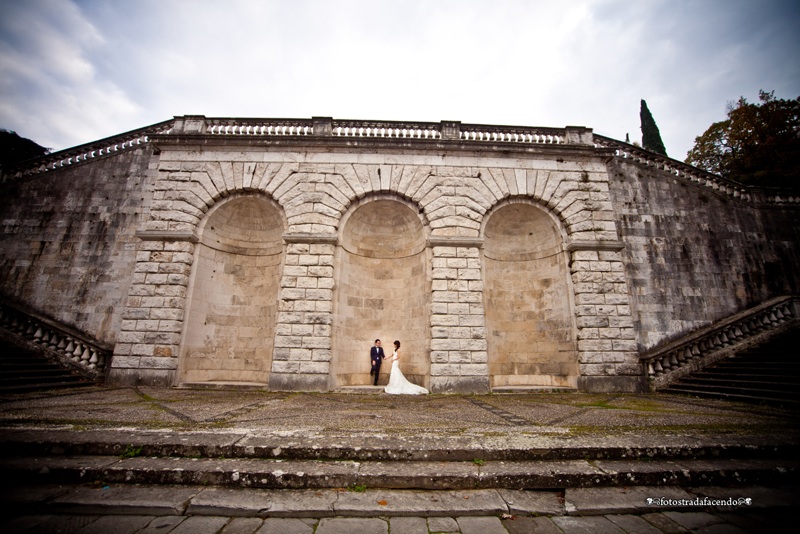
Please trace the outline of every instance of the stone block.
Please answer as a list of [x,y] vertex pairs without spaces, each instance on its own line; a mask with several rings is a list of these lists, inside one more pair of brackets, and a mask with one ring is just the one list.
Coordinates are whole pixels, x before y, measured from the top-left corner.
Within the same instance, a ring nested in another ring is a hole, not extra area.
[[171,357],[158,357],[155,356],[151,357],[142,357],[139,366],[140,368],[157,369],[176,370],[178,366],[178,359]]
[[328,391],[328,376],[320,374],[311,374],[285,373],[277,372],[273,369],[269,379],[269,389],[275,391]]
[[456,339],[455,340],[449,339],[431,339],[431,350],[436,351],[444,351],[461,350],[460,341]]
[[459,350],[478,351],[486,351],[488,347],[487,346],[487,341],[484,339],[463,339],[459,340]]
[[449,394],[484,394],[489,392],[489,380],[488,376],[483,377],[479,376],[431,376],[430,389],[432,393]]
[[643,376],[580,376],[578,379],[578,386],[579,390],[591,393],[641,393],[647,391],[647,385]]
[[443,302],[458,302],[459,292],[451,291],[434,291],[432,295],[432,303]]
[[277,360],[273,359],[272,366],[272,374],[289,373],[298,373],[300,368],[300,361],[287,361]]
[[141,360],[141,356],[125,356],[114,354],[112,362],[112,367],[119,369],[137,369]]

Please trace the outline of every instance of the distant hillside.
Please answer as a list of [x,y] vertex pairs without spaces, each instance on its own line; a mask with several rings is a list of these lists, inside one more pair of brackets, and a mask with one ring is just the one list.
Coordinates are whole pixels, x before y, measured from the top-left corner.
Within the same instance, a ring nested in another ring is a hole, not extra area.
[[0,167],[7,167],[26,160],[44,155],[49,153],[49,149],[43,147],[31,140],[19,136],[16,132],[0,129]]

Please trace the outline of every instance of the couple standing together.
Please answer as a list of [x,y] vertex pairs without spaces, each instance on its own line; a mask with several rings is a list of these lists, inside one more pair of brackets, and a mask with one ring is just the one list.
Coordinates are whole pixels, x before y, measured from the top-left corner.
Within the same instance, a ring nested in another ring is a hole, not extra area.
[[[414,384],[408,381],[400,370],[399,366],[400,354],[400,342],[396,340],[394,343],[394,352],[388,359],[392,361],[392,365],[389,378],[389,383],[384,389],[385,392],[391,394],[428,394],[428,390],[423,387]],[[370,373],[374,378],[374,385],[377,385],[381,364],[385,356],[380,339],[376,339],[373,347],[371,348],[370,355],[372,367]]]

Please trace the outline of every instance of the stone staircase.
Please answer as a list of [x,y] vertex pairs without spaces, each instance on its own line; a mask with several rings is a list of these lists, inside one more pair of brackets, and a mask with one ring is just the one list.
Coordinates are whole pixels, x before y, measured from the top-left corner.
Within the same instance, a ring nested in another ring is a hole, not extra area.
[[76,374],[36,351],[19,346],[5,339],[0,338],[0,395],[8,394],[27,393],[54,389],[71,388],[81,388],[94,385],[94,383]]
[[571,488],[654,486],[695,487],[717,485],[796,485],[800,472],[799,447],[793,441],[762,443],[744,437],[721,446],[717,439],[694,440],[690,446],[680,439],[636,440],[624,443],[567,442],[566,446],[539,448],[520,443],[492,447],[460,444],[446,440],[410,440],[376,436],[369,445],[340,438],[327,441],[310,439],[292,440],[282,436],[258,436],[245,433],[179,433],[160,431],[88,430],[84,431],[7,429],[0,437],[0,469],[14,480],[24,480],[29,484],[132,484],[209,486],[233,488],[298,489],[371,488],[429,490],[468,490],[500,488],[522,490],[560,490]]
[[797,444],[792,440],[770,440],[769,444],[748,437],[730,438],[722,445],[717,437],[684,439],[661,436],[643,438],[560,441],[565,446],[533,446],[529,443],[469,444],[456,440],[377,436],[367,444],[359,440],[254,435],[247,432],[181,432],[165,431],[8,429],[0,434],[0,469],[8,482],[0,491],[0,501],[16,514],[46,514],[275,517],[322,518],[336,516],[359,517],[549,515],[596,515],[602,513],[651,513],[659,509],[649,501],[663,499],[686,502],[714,498],[754,498],[761,509],[785,509],[796,491],[800,473]]
[[681,378],[660,391],[666,393],[689,395],[700,397],[759,403],[795,408],[800,408],[800,328],[795,328],[773,337],[759,345],[743,351],[703,369]]

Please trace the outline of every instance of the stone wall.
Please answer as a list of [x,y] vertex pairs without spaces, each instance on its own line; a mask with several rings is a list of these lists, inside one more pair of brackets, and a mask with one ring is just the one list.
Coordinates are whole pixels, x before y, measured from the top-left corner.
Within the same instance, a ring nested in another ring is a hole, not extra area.
[[157,158],[152,158],[152,147],[145,146],[53,172],[9,181],[0,187],[4,200],[0,206],[0,290],[5,296],[63,324],[91,334],[98,341],[110,345],[115,344],[122,320],[122,310],[126,304],[133,281],[139,240],[134,233],[146,218],[153,194],[153,180]]
[[[546,295],[558,295],[558,304],[539,307],[533,314],[508,308],[497,331],[520,331],[527,349],[492,365],[505,366],[499,385],[577,385],[580,374],[581,387],[637,389],[641,374],[622,267],[618,257],[619,241],[614,223],[604,162],[589,148],[571,147],[571,159],[565,157],[565,149],[510,158],[489,152],[461,151],[457,154],[393,149],[387,145],[378,150],[261,147],[187,135],[160,141],[159,177],[150,218],[140,227],[141,247],[192,245],[211,208],[227,196],[265,195],[281,208],[286,221],[284,262],[280,285],[269,386],[274,389],[320,390],[367,381],[367,352],[375,338],[402,339],[408,374],[436,391],[489,391],[490,379],[485,304],[484,223],[490,211],[517,198],[547,214],[547,251],[556,268],[532,281],[528,295],[543,303]],[[157,380],[183,382],[190,379],[174,360],[181,354],[181,343],[117,344],[112,380],[126,381],[120,365]],[[151,322],[123,324],[123,336],[146,333],[125,327],[155,329],[166,341],[175,324]],[[608,280],[610,271],[620,287],[580,282],[589,275]],[[192,296],[198,283],[186,276],[171,279]],[[125,316],[151,317],[157,310],[131,305]],[[158,291],[163,280],[151,279],[134,291]],[[158,272],[180,270],[164,256]],[[530,250],[521,250],[519,260],[530,261]],[[523,371],[535,377],[512,378]],[[227,380],[238,380],[240,376],[230,372]],[[547,330],[557,323],[557,334]]]
[[639,351],[647,349],[777,296],[798,294],[800,283],[797,267],[800,263],[800,225],[796,225],[797,207],[769,205],[756,199],[735,198],[714,189],[690,182],[665,172],[614,159],[609,165],[611,191],[620,233],[625,244],[624,257],[629,282],[636,329],[639,335]]
[[561,130],[424,123],[401,130],[397,124],[329,120],[247,122],[189,117],[162,124],[141,147],[146,130],[128,133],[128,149],[84,147],[3,183],[6,202],[1,208],[0,285],[5,296],[114,346],[110,383],[169,385],[198,382],[260,383],[274,390],[324,390],[369,382],[368,352],[375,338],[402,341],[404,373],[435,392],[486,392],[495,387],[570,387],[588,391],[637,391],[644,387],[639,352],[775,296],[799,293],[797,202],[782,203],[671,161],[575,127]]

